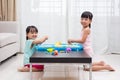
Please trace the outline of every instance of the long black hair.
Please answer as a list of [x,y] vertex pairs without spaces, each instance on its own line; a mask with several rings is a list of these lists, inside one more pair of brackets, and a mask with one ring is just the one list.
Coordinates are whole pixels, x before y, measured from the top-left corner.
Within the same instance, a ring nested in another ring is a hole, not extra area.
[[[89,18],[91,21],[93,17],[93,14],[91,12],[87,11],[86,11],[82,13],[81,18]],[[89,28],[91,28],[91,24],[89,24]]]
[[34,32],[38,33],[38,30],[35,26],[31,25],[32,26],[28,26],[26,29],[26,40],[28,40],[27,34],[30,32]]

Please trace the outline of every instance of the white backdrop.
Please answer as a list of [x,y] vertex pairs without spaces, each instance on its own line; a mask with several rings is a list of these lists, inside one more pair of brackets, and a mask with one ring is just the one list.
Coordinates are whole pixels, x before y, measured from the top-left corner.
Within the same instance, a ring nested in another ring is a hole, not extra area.
[[[55,2],[49,2],[49,0],[21,0],[21,22],[22,26],[21,24],[22,30],[21,28],[22,34],[22,52],[24,47],[25,42],[25,38],[26,34],[25,35],[25,30],[28,25],[34,25],[38,28],[39,32],[39,37],[41,37],[45,35],[48,35],[49,37],[48,41],[44,43],[54,43],[58,41],[60,41],[64,43],[65,43],[67,39],[66,35],[67,37],[66,30],[66,20],[65,13],[63,11],[65,10],[61,8],[65,5],[61,3],[63,2],[61,1],[62,2],[58,2],[61,0],[50,0]],[[28,4],[30,5],[27,5]],[[56,7],[58,8],[55,8]]]
[[25,30],[28,25],[36,25],[39,31],[39,36],[47,35],[49,36],[49,40],[45,43],[54,43],[58,41],[65,43],[68,38],[79,38],[80,34],[80,31],[82,27],[80,23],[80,16],[83,11],[88,10],[92,12],[94,16],[93,19],[92,26],[91,31],[92,29],[92,34],[93,48],[95,53],[98,54],[108,53],[115,52],[120,52],[120,45],[119,43],[120,39],[118,36],[120,33],[119,29],[120,29],[119,24],[120,26],[120,9],[119,0],[21,0],[21,16],[20,20],[21,24],[21,30],[22,38],[21,36],[22,44],[22,51],[23,51],[25,40]]

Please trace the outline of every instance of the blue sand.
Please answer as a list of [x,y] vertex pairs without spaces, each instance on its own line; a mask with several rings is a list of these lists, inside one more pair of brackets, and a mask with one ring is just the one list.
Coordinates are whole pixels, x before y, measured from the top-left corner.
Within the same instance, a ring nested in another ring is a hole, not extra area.
[[48,48],[53,48],[55,50],[62,51],[66,51],[67,48],[71,48],[71,51],[83,51],[83,47],[82,44],[74,44],[70,45],[66,44],[62,44],[59,46],[57,46],[53,44],[40,44],[42,45],[38,44],[36,47],[36,50],[39,51],[47,51]]

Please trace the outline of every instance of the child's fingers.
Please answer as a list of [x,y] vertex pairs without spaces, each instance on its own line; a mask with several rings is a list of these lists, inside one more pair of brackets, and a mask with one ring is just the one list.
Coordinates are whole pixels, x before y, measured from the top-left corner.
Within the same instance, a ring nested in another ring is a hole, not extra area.
[[71,44],[71,40],[68,40],[68,44]]
[[48,36],[43,37],[47,40],[48,38]]
[[70,45],[71,45],[71,43],[67,43]]

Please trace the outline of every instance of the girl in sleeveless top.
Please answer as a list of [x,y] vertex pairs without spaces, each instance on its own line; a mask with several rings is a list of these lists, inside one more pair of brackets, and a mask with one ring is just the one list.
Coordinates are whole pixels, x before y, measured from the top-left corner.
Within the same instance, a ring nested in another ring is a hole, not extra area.
[[[93,16],[93,14],[91,12],[87,11],[86,11],[82,13],[81,18],[81,24],[83,27],[81,33],[81,35],[79,39],[68,39],[68,42],[69,44],[74,43],[82,43],[84,50],[84,52],[88,54],[92,57],[93,53],[93,51],[91,43],[92,43],[91,40],[91,32],[90,27],[91,29],[91,24]],[[94,71],[105,70],[114,71],[114,69],[109,65],[107,65],[104,61],[100,61],[98,62],[93,62],[92,65],[92,70]],[[84,70],[89,70],[89,68],[86,68],[84,65]]]

